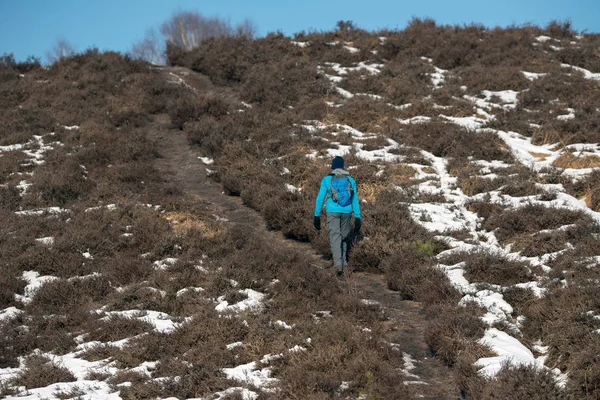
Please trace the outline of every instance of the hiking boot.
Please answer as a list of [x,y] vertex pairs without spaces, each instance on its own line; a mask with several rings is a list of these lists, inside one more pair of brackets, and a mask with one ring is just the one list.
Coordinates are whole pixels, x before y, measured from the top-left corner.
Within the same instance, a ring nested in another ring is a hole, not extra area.
[[338,277],[342,277],[344,275],[344,271],[342,269],[338,269],[337,271],[336,269],[336,274]]

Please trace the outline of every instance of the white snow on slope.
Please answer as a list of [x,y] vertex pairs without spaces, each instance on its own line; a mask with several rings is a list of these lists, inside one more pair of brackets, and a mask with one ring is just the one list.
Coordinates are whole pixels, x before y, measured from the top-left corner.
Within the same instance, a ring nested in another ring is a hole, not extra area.
[[564,68],[569,68],[578,72],[582,73],[586,79],[588,79],[600,81],[600,73],[594,73],[586,69],[579,67],[566,64],[565,65],[564,63],[560,65]]
[[263,308],[263,302],[265,295],[259,292],[255,291],[251,289],[242,289],[238,291],[243,294],[247,295],[247,298],[243,300],[231,305],[225,300],[225,296],[222,296],[217,299],[218,304],[215,308],[216,311],[221,312],[232,312],[236,313],[243,312],[247,310],[251,311],[255,311],[259,310]]
[[506,333],[495,328],[487,329],[483,338],[478,342],[488,347],[497,354],[497,356],[482,358],[477,361],[474,365],[480,368],[478,372],[482,375],[489,378],[493,377],[506,365],[520,366],[521,365],[531,366],[535,365],[535,359],[531,351],[528,349],[516,339]]

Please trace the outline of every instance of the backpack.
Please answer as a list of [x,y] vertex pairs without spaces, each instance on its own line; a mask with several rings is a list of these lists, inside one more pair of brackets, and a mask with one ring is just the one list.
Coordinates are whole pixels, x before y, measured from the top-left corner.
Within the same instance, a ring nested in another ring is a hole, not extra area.
[[338,175],[336,174],[332,176],[330,191],[330,195],[334,202],[343,207],[350,205],[352,202],[354,193],[352,185],[348,176],[346,175]]

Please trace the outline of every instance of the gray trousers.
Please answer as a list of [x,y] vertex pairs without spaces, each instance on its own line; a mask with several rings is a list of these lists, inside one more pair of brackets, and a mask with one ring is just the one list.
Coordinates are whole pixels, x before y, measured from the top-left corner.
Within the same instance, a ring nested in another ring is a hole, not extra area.
[[333,264],[335,269],[342,270],[347,264],[347,255],[348,245],[347,241],[349,237],[351,229],[351,214],[333,213],[327,213],[327,229],[329,233],[331,250],[333,258]]

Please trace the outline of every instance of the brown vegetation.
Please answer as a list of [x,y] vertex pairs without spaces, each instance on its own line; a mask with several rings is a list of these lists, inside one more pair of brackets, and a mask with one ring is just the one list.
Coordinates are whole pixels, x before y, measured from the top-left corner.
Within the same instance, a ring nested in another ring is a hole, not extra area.
[[[44,70],[35,59],[19,64],[9,56],[0,57],[0,147],[25,143],[38,150],[34,135],[44,137],[44,163],[37,165],[21,149],[0,151],[0,308],[17,307],[24,312],[0,325],[0,367],[17,367],[22,356],[26,366],[13,383],[31,388],[75,379],[68,370],[32,353],[36,349],[61,355],[77,348],[76,336],[101,342],[83,354],[85,360],[109,360],[122,369],[108,383],[132,382],[120,392],[124,398],[203,397],[231,386],[220,370],[259,359],[267,353],[285,355],[270,365],[280,382],[278,394],[260,393],[263,398],[321,398],[332,397],[403,398],[416,395],[411,387],[401,384],[402,353],[388,344],[381,310],[362,304],[345,284],[313,265],[302,252],[286,252],[253,229],[219,221],[212,206],[190,196],[154,167],[162,156],[155,137],[184,132],[196,152],[215,159],[213,178],[229,193],[262,214],[268,228],[309,244],[324,257],[329,257],[328,233],[311,228],[314,197],[328,166],[330,149],[362,142],[362,150],[374,151],[398,141],[396,162],[361,160],[352,146],[345,158],[359,184],[363,221],[362,233],[354,238],[349,263],[355,271],[384,274],[387,287],[399,298],[420,302],[431,325],[426,340],[433,355],[451,367],[465,398],[596,397],[600,391],[597,328],[597,271],[585,258],[597,255],[598,224],[583,212],[529,203],[516,208],[490,202],[489,194],[467,204],[482,220],[482,227],[525,257],[563,252],[547,262],[551,270],[543,279],[547,295],[538,299],[531,291],[513,285],[531,281],[541,271],[524,262],[481,251],[453,254],[453,261],[434,257],[449,246],[418,224],[408,204],[430,200],[446,202],[444,196],[414,191],[416,169],[437,175],[421,149],[445,160],[450,174],[467,197],[498,190],[501,195],[549,201],[558,197],[535,183],[559,183],[598,211],[600,202],[597,173],[575,183],[557,173],[536,174],[525,166],[497,172],[495,179],[484,178],[475,160],[515,162],[505,143],[493,131],[466,129],[439,116],[467,117],[481,112],[463,95],[480,96],[483,90],[519,90],[515,109],[491,108],[487,127],[522,133],[538,144],[599,143],[598,87],[561,63],[600,71],[596,35],[576,39],[569,23],[490,29],[478,25],[442,26],[429,19],[415,19],[402,31],[367,32],[343,20],[333,32],[298,33],[294,39],[308,43],[302,48],[280,33],[254,39],[245,34],[206,38],[192,52],[170,45],[167,50],[169,65],[194,71],[197,84],[187,85],[142,61],[94,49],[59,60]],[[477,305],[457,306],[461,297],[436,262],[465,261],[465,277],[471,282],[503,286],[502,295],[524,319],[522,334],[528,344],[540,339],[550,346],[548,361],[570,375],[567,389],[560,391],[546,372],[505,368],[494,381],[478,377],[472,363],[491,353],[477,342],[486,329]],[[232,303],[245,299],[241,287],[263,292],[269,298],[261,312],[223,318],[214,308],[217,297]],[[337,86],[360,95],[345,100],[323,73],[338,74],[329,62],[355,68],[360,62],[384,64],[377,75],[360,68],[345,74]],[[561,168],[596,168],[598,158],[566,152],[554,164]],[[174,332],[161,332],[142,318],[149,311],[167,313],[176,325]],[[24,216],[15,211],[60,206],[64,213]],[[378,137],[362,138],[338,131],[334,124],[343,124]],[[52,275],[37,291],[28,287],[27,275]],[[534,38],[545,33],[564,44],[557,52]],[[434,89],[431,78],[435,67],[446,69],[444,84]],[[148,361],[158,363],[149,376],[128,370]],[[432,118],[423,124],[402,124],[398,120],[421,116]],[[522,71],[547,74],[530,82]],[[276,326],[277,319],[294,325],[292,331]],[[575,119],[556,119],[573,107]],[[123,349],[109,343],[133,337]],[[110,312],[139,310],[130,318]],[[288,350],[301,343],[306,351],[291,354]],[[226,347],[235,341],[244,343],[233,350]],[[52,245],[35,240],[52,237]]]

